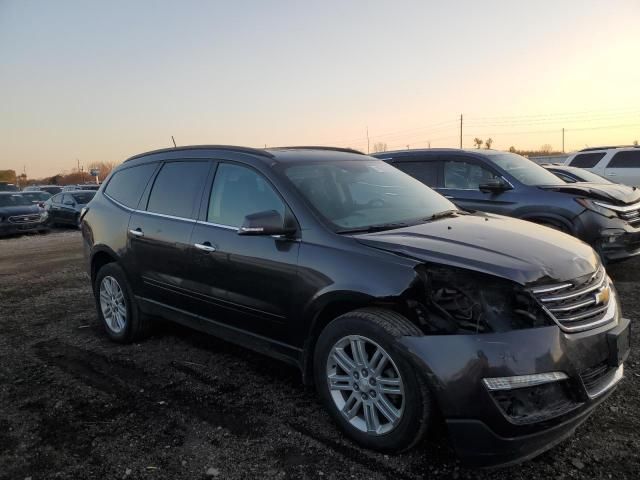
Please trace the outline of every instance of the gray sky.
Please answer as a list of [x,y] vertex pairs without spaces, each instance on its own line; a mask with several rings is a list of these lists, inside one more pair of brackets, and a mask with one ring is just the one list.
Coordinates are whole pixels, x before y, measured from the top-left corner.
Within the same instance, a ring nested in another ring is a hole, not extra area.
[[464,145],[471,148],[474,136],[494,138],[494,148],[536,148],[545,143],[561,149],[561,127],[567,128],[567,149],[608,142],[629,143],[640,136],[640,61],[639,0],[581,1],[339,1],[70,1],[0,0],[0,168],[25,169],[31,178],[51,174],[94,161],[120,161],[134,153],[169,146],[173,134],[179,144],[223,143],[253,146],[297,144],[325,144],[367,149],[366,129],[368,125],[371,145],[381,140],[393,148],[458,145],[458,115],[465,113]]

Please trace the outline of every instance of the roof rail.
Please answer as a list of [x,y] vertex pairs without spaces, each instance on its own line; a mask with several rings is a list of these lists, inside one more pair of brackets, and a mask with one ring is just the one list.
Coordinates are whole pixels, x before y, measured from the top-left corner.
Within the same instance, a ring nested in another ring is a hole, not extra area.
[[333,147],[323,146],[288,146],[284,147],[274,147],[269,149],[278,150],[287,150],[291,149],[292,150],[296,149],[309,150],[324,150],[341,152],[358,154],[365,155],[363,152],[354,149],[348,148]]
[[590,147],[579,150],[580,152],[584,152],[600,150],[612,149],[625,148],[640,148],[640,145],[611,145],[613,146],[608,146]]
[[153,154],[176,151],[197,149],[202,150],[206,149],[209,150],[225,150],[256,155],[271,158],[275,157],[272,154],[262,149],[258,149],[254,148],[228,145],[192,145],[190,146],[184,146],[159,149],[146,152],[135,155],[125,160],[125,162],[142,157]]

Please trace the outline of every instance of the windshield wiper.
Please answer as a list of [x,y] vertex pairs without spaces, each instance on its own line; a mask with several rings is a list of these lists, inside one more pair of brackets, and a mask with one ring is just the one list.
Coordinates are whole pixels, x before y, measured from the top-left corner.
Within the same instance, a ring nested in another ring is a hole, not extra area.
[[456,210],[451,209],[449,210],[445,210],[434,214],[429,217],[424,218],[424,221],[427,221],[434,220],[446,217],[452,216],[452,215],[461,213],[461,211],[456,209]]
[[374,225],[349,229],[338,230],[337,233],[341,234],[356,233],[369,233],[400,228],[409,226],[409,223],[399,222],[394,223],[390,223]]

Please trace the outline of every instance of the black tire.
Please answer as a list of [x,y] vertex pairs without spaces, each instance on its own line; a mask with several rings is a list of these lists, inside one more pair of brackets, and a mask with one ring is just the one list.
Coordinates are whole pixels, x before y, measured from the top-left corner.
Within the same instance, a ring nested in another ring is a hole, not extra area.
[[[110,339],[120,343],[130,343],[134,341],[142,339],[149,335],[150,329],[150,323],[149,318],[140,311],[124,271],[117,263],[107,263],[97,272],[94,284],[94,295],[98,317]],[[114,331],[105,319],[101,305],[100,296],[100,287],[106,277],[110,277],[116,281],[122,292],[126,308],[126,319],[124,324],[124,328],[120,331]]]
[[[358,443],[368,448],[386,452],[398,452],[409,449],[424,437],[431,418],[432,403],[424,376],[417,370],[407,354],[396,340],[397,337],[410,335],[421,336],[422,332],[404,317],[392,311],[375,308],[368,308],[347,313],[333,320],[322,332],[317,342],[314,354],[314,377],[317,390],[327,410],[345,433]],[[404,385],[404,403],[403,412],[397,425],[387,433],[374,434],[358,429],[341,413],[332,396],[327,375],[328,363],[333,347],[345,337],[351,335],[361,336],[371,340],[384,349],[396,367]]]

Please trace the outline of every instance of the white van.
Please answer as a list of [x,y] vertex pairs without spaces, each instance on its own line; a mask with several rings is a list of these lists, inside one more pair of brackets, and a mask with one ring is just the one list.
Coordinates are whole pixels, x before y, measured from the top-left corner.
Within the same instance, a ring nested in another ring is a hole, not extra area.
[[574,167],[578,167],[589,170],[615,183],[620,183],[632,186],[640,186],[640,146],[631,145],[633,146],[607,146],[603,147],[587,148],[571,154],[563,164]]

